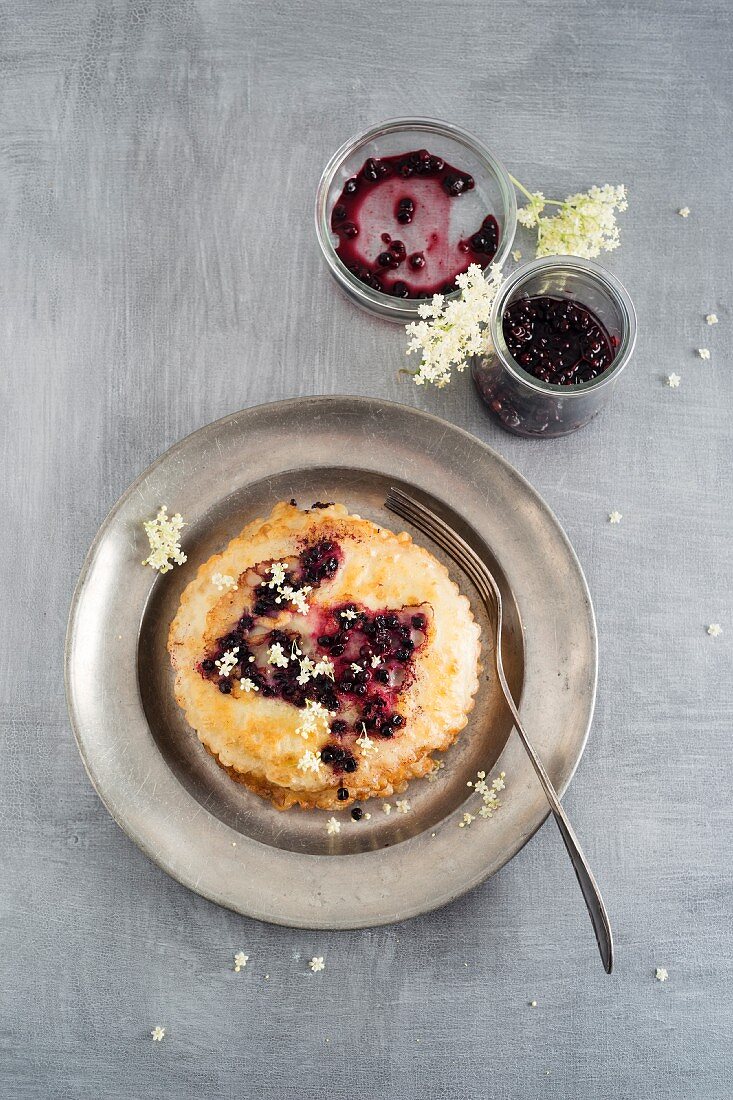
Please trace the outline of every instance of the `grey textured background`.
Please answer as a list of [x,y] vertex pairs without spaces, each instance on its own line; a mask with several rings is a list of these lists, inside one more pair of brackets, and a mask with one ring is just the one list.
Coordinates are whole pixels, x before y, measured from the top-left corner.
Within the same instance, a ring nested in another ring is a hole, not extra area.
[[[719,1098],[731,1096],[731,431],[731,23],[728,0],[632,2],[450,0],[443,4],[149,0],[25,0],[3,5],[0,26],[0,330],[2,342],[2,641],[0,1092],[4,1100],[249,1096],[354,1099],[386,1097]],[[598,615],[602,667],[592,739],[566,802],[601,880],[616,930],[619,968],[609,980],[601,971],[581,901],[552,822],[499,875],[449,908],[401,926],[356,933],[297,932],[263,926],[218,909],[169,880],[112,824],[86,779],[66,718],[60,660],[68,603],[83,555],[107,509],[136,474],[182,434],[246,404],[316,392],[377,394],[439,413],[493,445],[530,479],[562,520],[586,571]],[[595,182],[625,182],[631,193],[619,251],[607,259],[635,297],[641,326],[637,353],[610,411],[566,441],[529,443],[506,436],[486,418],[466,376],[442,393],[418,390],[401,375],[403,334],[351,308],[324,273],[310,220],[315,185],[327,156],[355,130],[400,112],[441,116],[475,130],[527,185],[561,196]],[[230,971],[237,948],[252,956],[242,975]],[[327,969],[311,976],[304,961],[325,954]],[[157,1022],[169,1029],[162,1045],[148,1037]],[[683,376],[678,391],[662,384],[671,369]],[[666,985],[653,980],[656,964],[670,970]],[[605,521],[612,507],[625,515],[618,528]],[[710,621],[722,622],[723,637],[706,636]],[[712,348],[712,363],[694,357],[703,344]]]

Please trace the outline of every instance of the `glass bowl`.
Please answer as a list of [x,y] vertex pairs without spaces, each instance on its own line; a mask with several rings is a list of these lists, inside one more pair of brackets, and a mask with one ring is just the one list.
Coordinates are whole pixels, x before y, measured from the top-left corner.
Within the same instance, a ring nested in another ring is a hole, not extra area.
[[[501,285],[493,303],[489,323],[489,346],[484,354],[473,357],[471,366],[474,382],[491,415],[510,433],[527,437],[553,437],[565,435],[587,424],[609,401],[617,383],[633,352],[636,338],[636,314],[630,297],[621,283],[598,263],[572,256],[539,258],[521,266]],[[568,385],[546,384],[524,370],[511,354],[504,338],[502,321],[506,309],[520,298],[546,296],[575,301],[589,309],[603,324],[617,352],[607,370],[588,382]]]
[[347,180],[356,174],[369,157],[380,158],[424,148],[475,177],[475,189],[465,193],[455,205],[451,226],[456,232],[475,233],[486,214],[493,214],[499,226],[499,247],[491,262],[501,265],[511,248],[516,228],[516,200],[514,188],[504,167],[483,144],[467,131],[448,123],[426,118],[398,118],[381,123],[349,140],[335,153],[324,170],[317,190],[315,216],[317,236],[324,258],[339,286],[354,303],[381,317],[403,323],[416,319],[421,298],[403,299],[368,287],[349,270],[336,253],[337,238],[331,230],[331,214]]

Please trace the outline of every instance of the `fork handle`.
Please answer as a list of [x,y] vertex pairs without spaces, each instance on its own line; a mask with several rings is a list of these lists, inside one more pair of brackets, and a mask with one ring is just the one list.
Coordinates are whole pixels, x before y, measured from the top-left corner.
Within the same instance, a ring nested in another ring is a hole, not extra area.
[[528,754],[548,800],[573,867],[588,910],[605,971],[610,975],[613,965],[614,951],[612,933],[608,915],[600,891],[572,826],[541,760],[535,751],[523,727],[515,704],[503,674],[503,668],[499,677],[506,701],[514,719],[515,727]]

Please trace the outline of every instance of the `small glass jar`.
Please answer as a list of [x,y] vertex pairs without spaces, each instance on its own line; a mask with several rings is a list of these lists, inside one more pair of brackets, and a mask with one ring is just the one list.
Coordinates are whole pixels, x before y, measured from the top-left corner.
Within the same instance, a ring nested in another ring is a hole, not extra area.
[[[508,432],[527,437],[555,437],[567,434],[587,424],[609,401],[619,378],[633,352],[636,336],[636,315],[631,299],[622,284],[609,272],[592,261],[570,256],[539,258],[518,268],[501,286],[494,300],[489,323],[489,351],[472,359],[472,375],[478,391],[491,413]],[[589,309],[603,324],[615,349],[615,357],[606,371],[588,382],[568,385],[546,384],[525,371],[508,350],[503,331],[503,320],[506,310],[519,299],[539,296],[571,300]]]
[[487,212],[495,217],[499,230],[499,245],[491,263],[501,265],[511,249],[516,229],[517,206],[514,187],[503,165],[476,137],[458,126],[428,118],[398,118],[383,122],[352,138],[336,151],[324,170],[317,189],[315,212],[316,232],[323,256],[334,278],[352,302],[383,318],[402,323],[417,320],[421,298],[401,299],[371,288],[357,278],[342,261],[336,251],[338,239],[331,229],[331,215],[347,180],[356,174],[368,158],[390,156],[425,147],[474,177],[475,188],[464,195],[456,208],[457,219],[475,230]]

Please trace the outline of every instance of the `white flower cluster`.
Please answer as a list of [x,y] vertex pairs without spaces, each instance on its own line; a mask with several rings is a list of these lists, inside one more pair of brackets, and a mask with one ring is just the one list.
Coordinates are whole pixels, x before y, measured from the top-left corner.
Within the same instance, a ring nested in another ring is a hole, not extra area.
[[417,385],[431,383],[440,389],[450,382],[452,369],[463,371],[469,356],[484,351],[486,344],[485,329],[488,321],[491,305],[502,280],[500,268],[491,265],[487,279],[478,265],[472,264],[465,273],[458,276],[456,281],[461,291],[460,297],[446,302],[443,294],[434,295],[431,302],[421,304],[418,309],[421,320],[406,325],[406,333],[410,339],[406,354],[421,352],[422,360],[413,377]]
[[306,597],[312,590],[312,586],[305,585],[298,589],[284,583],[286,578],[286,563],[276,562],[270,566],[270,573],[272,578],[266,587],[276,590],[278,594],[275,600],[275,604],[280,604],[284,601],[291,603],[300,614],[305,615],[309,612]]
[[180,544],[180,532],[185,523],[179,513],[168,518],[166,506],[162,506],[155,519],[143,522],[143,526],[149,542],[151,552],[142,564],[148,565],[162,574],[166,573],[172,569],[174,564],[180,565],[186,562],[186,555],[182,552]]
[[428,783],[434,783],[439,777],[441,771],[445,769],[445,762],[442,760],[434,762],[433,770],[426,775],[426,779]]
[[335,669],[331,660],[325,657],[316,662],[309,657],[303,655],[296,642],[293,640],[289,658],[280,643],[275,643],[270,646],[268,652],[268,663],[282,668],[287,667],[291,661],[297,661],[300,666],[300,672],[297,678],[298,683],[303,686],[311,680],[321,675],[333,680],[335,673]]
[[362,722],[362,734],[356,739],[356,743],[360,748],[362,752],[362,756],[366,757],[376,750],[376,746],[373,740],[369,738],[366,730],[366,726]]
[[[489,785],[486,779],[486,772],[478,771],[476,782],[468,781],[467,786],[480,796],[482,804],[478,810],[478,816],[485,819],[493,816],[500,806],[500,801],[497,793],[505,789],[505,773],[501,772]],[[458,825],[459,829],[469,827],[475,819],[475,815],[466,811]]]
[[212,582],[220,592],[227,591],[238,591],[238,586],[234,577],[228,574],[223,574],[219,572],[214,572],[212,576]]
[[[619,231],[616,221],[616,212],[624,212],[628,206],[625,186],[606,185],[601,187],[593,186],[587,192],[571,195],[563,202],[547,200],[541,192],[531,193],[528,204],[518,211],[518,219],[524,227],[538,229],[537,256],[574,255],[586,258],[595,258],[603,251],[610,251],[620,246]],[[541,217],[547,203],[560,208],[553,217]]]
[[321,755],[320,751],[314,752],[310,750],[306,750],[299,760],[297,766],[299,771],[312,771],[317,774],[321,765]]
[[333,664],[329,658],[323,658],[316,662],[306,656],[300,656],[299,660],[300,666],[300,672],[297,678],[297,682],[303,687],[309,680],[321,675],[333,680],[335,672]]
[[268,664],[283,668],[287,667],[289,663],[289,659],[286,655],[280,643],[274,643],[269,647],[267,660]]
[[306,700],[302,721],[296,732],[306,740],[313,734],[319,732],[319,727],[325,731],[328,727],[328,720],[332,715],[321,703],[311,700]]
[[228,677],[238,662],[239,647],[235,647],[230,650],[225,651],[221,658],[215,661],[215,665],[221,677]]

